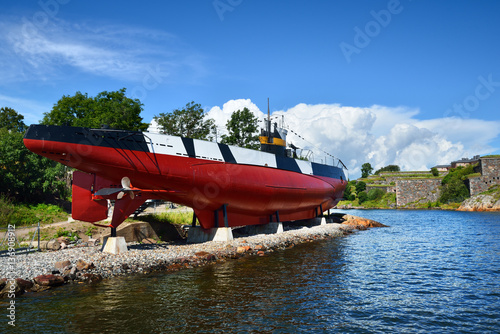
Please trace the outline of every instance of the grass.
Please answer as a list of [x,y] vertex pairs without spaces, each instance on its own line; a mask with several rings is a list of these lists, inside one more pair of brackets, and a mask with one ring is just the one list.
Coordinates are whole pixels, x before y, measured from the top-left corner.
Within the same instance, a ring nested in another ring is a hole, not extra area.
[[156,222],[169,223],[176,225],[190,225],[192,222],[193,212],[189,211],[173,211],[171,212],[165,212],[158,214],[150,214],[138,217],[141,221],[152,222],[152,221]]
[[479,194],[484,195],[489,195],[493,196],[495,200],[499,200],[500,198],[500,185],[493,185],[486,191]]
[[0,196],[0,227],[6,227],[9,223],[18,226],[26,226],[35,225],[39,222],[42,224],[48,224],[56,222],[63,221],[68,219],[68,214],[60,207],[56,205],[44,204],[31,205],[14,203],[4,196]]
[[355,207],[372,208],[387,209],[391,208],[395,208],[396,200],[396,194],[391,192],[389,193],[385,193],[380,199],[372,200],[373,201],[368,200],[360,204],[358,198],[352,201],[344,200],[338,203],[339,206],[344,205],[348,205],[350,204]]

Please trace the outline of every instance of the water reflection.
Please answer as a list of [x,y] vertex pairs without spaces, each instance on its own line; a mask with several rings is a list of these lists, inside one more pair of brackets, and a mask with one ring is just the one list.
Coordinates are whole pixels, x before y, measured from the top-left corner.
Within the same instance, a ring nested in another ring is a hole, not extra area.
[[392,227],[385,229],[374,229],[329,241],[306,244],[263,257],[250,257],[174,273],[161,273],[115,279],[92,286],[84,285],[65,286],[55,290],[19,298],[19,320],[17,328],[20,332],[83,333],[107,332],[140,333],[211,333],[215,332],[256,333],[329,332],[333,333],[440,332],[498,332],[497,315],[500,308],[498,278],[500,263],[500,215],[441,212],[364,211],[361,215],[384,222]]

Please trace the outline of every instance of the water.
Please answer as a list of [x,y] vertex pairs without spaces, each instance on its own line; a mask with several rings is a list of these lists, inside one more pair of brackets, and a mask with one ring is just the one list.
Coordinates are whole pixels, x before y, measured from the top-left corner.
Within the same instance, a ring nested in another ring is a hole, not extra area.
[[[222,333],[500,333],[500,213],[374,210],[370,211],[352,211],[348,213],[377,220],[392,227],[359,232],[342,238],[302,245],[262,257],[252,257],[170,274],[160,273],[116,279],[95,285],[73,285],[16,299],[16,330],[20,333]],[[0,332],[9,332],[6,317],[1,318]],[[5,316],[7,303],[2,302]]]

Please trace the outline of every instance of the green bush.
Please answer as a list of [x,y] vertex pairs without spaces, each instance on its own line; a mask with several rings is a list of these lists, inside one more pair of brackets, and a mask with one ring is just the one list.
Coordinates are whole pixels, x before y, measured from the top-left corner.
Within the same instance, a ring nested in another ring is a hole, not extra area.
[[431,172],[434,177],[435,177],[439,176],[439,172],[436,167],[432,167],[434,168],[431,168]]
[[467,175],[473,174],[475,165],[470,165],[465,168],[461,167],[461,166],[454,169],[451,169],[449,173],[443,178],[442,183],[441,194],[440,192],[439,202],[444,203],[457,203],[461,202],[470,197],[469,190],[463,181],[467,179]]
[[18,226],[25,225],[34,225],[39,222],[43,224],[66,220],[68,215],[63,209],[55,205],[45,204],[39,204],[32,206],[21,204],[15,204],[6,196],[0,194],[0,226],[6,226],[9,224],[14,224]]
[[400,167],[396,165],[390,165],[383,167],[377,170],[374,174],[377,175],[382,172],[398,172],[400,171]]
[[368,195],[365,191],[361,191],[363,192],[358,193],[358,199],[360,204],[368,200]]
[[365,190],[366,190],[366,183],[362,181],[360,181],[356,183],[356,192],[358,195],[359,197],[359,193]]
[[447,184],[443,185],[439,199],[440,203],[449,203],[453,202],[456,203],[461,202],[470,197],[469,191],[463,181],[457,178],[452,178]]
[[367,193],[367,199],[371,201],[379,199],[383,197],[385,193],[383,190],[376,188],[372,189]]

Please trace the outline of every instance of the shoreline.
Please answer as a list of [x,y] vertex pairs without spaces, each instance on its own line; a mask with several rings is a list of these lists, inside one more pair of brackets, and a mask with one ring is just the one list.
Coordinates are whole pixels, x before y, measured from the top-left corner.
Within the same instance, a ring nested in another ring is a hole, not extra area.
[[241,236],[227,242],[210,241],[196,244],[176,243],[140,244],[136,242],[127,243],[128,252],[116,254],[101,253],[102,246],[85,246],[53,251],[36,252],[14,255],[15,263],[9,267],[9,256],[0,257],[0,298],[15,290],[16,296],[28,292],[44,291],[60,285],[81,282],[93,283],[119,276],[142,274],[158,271],[171,272],[239,258],[245,256],[264,256],[277,250],[289,248],[299,244],[345,236],[355,231],[385,225],[366,219],[345,214],[340,214],[343,218],[334,215],[333,223],[309,227],[292,225],[287,225],[282,234],[262,234],[251,236]]

